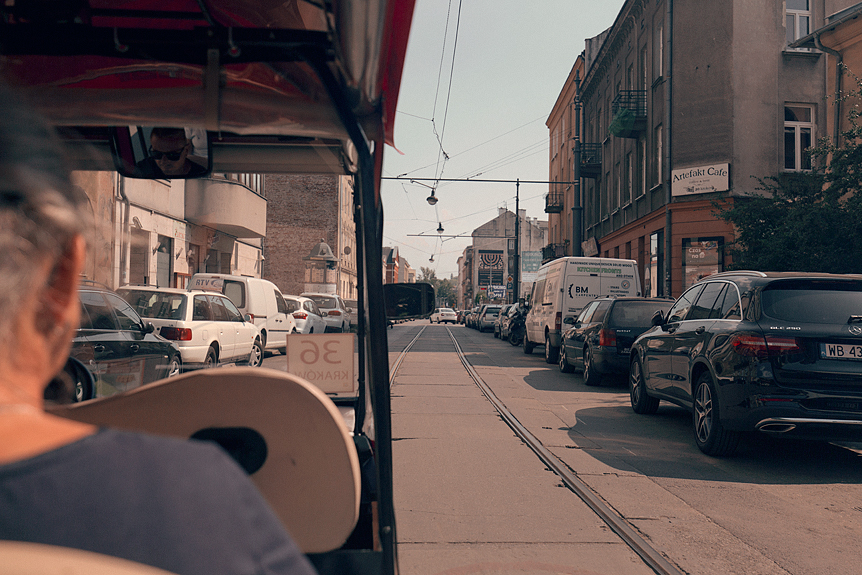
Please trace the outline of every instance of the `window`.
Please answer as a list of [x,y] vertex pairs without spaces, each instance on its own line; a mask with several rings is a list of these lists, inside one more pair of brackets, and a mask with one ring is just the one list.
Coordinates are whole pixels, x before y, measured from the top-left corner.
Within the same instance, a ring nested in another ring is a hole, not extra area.
[[658,230],[650,235],[650,252],[649,261],[645,268],[645,275],[644,279],[645,287],[645,295],[649,297],[659,297],[663,295],[663,283],[661,277],[661,272],[663,264],[663,230]]
[[638,142],[638,148],[637,148],[640,177],[639,195],[645,195],[647,188],[647,175],[646,148],[646,138],[641,138]]
[[663,181],[662,168],[663,139],[662,126],[658,126],[655,130],[655,140],[654,144],[655,156],[653,160],[655,179],[655,185],[661,185]]
[[663,74],[663,22],[657,22],[654,33],[653,62],[653,79],[658,80]]
[[810,156],[805,151],[811,147],[814,137],[813,106],[805,105],[787,105],[784,109],[784,169],[788,171],[811,170]]
[[624,180],[625,178],[625,203],[631,203],[633,199],[634,174],[633,173],[634,168],[632,160],[632,153],[630,152],[626,154],[625,161]]
[[688,315],[693,305],[693,304],[703,287],[704,286],[700,285],[689,290],[682,295],[668,312],[667,323],[671,323],[685,320]]
[[648,89],[647,59],[647,46],[642,47],[640,54],[639,65],[639,72],[641,88],[640,89],[644,90]]
[[622,176],[621,167],[618,162],[615,166],[615,178],[613,194],[613,201],[612,210],[614,211],[621,206],[622,184]]
[[809,34],[811,17],[810,4],[810,0],[786,0],[786,41],[788,45],[797,40]]
[[683,258],[683,269],[684,287],[688,287],[703,278],[714,274],[723,271],[723,251],[724,237],[716,236],[717,237],[684,238],[682,242]]

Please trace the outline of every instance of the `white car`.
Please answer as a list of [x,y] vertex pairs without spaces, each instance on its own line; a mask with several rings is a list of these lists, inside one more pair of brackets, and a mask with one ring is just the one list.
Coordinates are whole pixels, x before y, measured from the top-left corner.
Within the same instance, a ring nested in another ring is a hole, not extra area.
[[180,289],[143,286],[124,286],[117,291],[135,310],[143,318],[155,326],[159,335],[176,343],[180,351],[184,369],[205,368],[234,363],[256,367],[261,365],[264,356],[260,329],[244,317],[229,298],[219,293],[200,290],[185,291]]
[[302,293],[301,296],[310,298],[314,301],[321,312],[327,324],[326,332],[340,332],[345,333],[350,331],[351,321],[351,309],[347,307],[341,297],[335,294],[315,293]]
[[430,323],[444,323],[444,322],[456,324],[458,319],[457,313],[452,308],[436,308],[430,317]]
[[325,333],[327,324],[321,311],[313,300],[307,297],[299,296],[285,295],[283,297],[289,311],[296,322],[298,332],[303,334],[316,333]]

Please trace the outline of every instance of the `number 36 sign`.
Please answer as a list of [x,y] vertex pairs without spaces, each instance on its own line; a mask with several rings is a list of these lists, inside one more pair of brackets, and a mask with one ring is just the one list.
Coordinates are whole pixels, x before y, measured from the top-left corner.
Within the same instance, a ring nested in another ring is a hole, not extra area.
[[305,334],[292,334],[287,336],[287,372],[303,378],[326,393],[336,393],[355,392],[357,388],[354,375],[354,345],[355,335],[351,333]]

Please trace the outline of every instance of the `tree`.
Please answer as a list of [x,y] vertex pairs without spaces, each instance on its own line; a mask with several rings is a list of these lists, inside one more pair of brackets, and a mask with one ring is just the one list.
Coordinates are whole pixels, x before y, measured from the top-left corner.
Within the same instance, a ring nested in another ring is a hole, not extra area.
[[[844,145],[840,147],[823,138],[810,151],[813,167],[810,172],[788,173],[759,179],[761,195],[739,198],[728,208],[716,204],[718,216],[734,225],[737,239],[730,247],[734,269],[754,269],[766,271],[804,271],[841,273],[860,272],[862,267],[862,195],[856,192],[862,189],[862,129],[859,125],[860,113],[854,105],[848,115],[849,128],[841,134]],[[855,89],[841,98],[862,97],[862,83],[857,79]]]
[[420,272],[417,278],[416,282],[425,282],[430,284],[434,287],[437,304],[443,307],[454,307],[456,304],[456,291],[455,286],[450,279],[445,279],[441,280],[436,277],[436,273],[433,269],[425,267],[420,267]]

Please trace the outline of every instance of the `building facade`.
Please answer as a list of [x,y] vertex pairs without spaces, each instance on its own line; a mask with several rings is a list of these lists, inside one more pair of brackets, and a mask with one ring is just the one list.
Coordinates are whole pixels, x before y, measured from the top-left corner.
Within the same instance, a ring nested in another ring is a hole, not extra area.
[[[265,259],[262,276],[276,284],[284,294],[301,294],[309,284],[324,286],[346,300],[356,300],[357,279],[353,186],[352,176],[266,174],[264,178],[268,207],[266,215],[267,229],[263,252]],[[308,259],[310,253],[322,240],[329,246],[336,261],[331,266],[319,265]]]
[[[574,108],[579,108],[579,197],[568,191],[573,207],[582,206],[581,238],[572,237],[563,255],[575,255],[578,238],[583,255],[637,259],[647,296],[676,296],[700,277],[724,270],[731,261],[728,248],[734,239],[732,227],[714,214],[722,206],[760,192],[758,179],[810,168],[804,150],[828,131],[829,104],[826,100],[826,59],[820,51],[789,46],[851,3],[828,0],[788,0],[784,2],[750,2],[746,0],[718,0],[706,3],[689,0],[626,0],[611,29],[586,43],[581,82],[570,76],[549,121],[552,155],[555,142],[554,128],[574,89]],[[563,173],[552,166],[551,179]]]
[[547,241],[547,223],[526,216],[526,210],[520,210],[519,233],[519,242],[515,241],[516,235],[515,226],[516,218],[514,213],[505,208],[499,208],[497,217],[472,231],[472,243],[458,259],[459,275],[457,281],[458,305],[467,309],[481,302],[511,303],[517,296],[524,297],[528,295],[533,280],[522,272],[516,275],[516,253],[520,254],[518,261],[522,270],[524,262],[538,262]]
[[126,178],[115,172],[74,172],[73,180],[87,196],[92,218],[92,232],[89,241],[99,249],[90,250],[84,276],[114,289],[126,284],[135,284],[185,288],[194,272],[215,272],[259,276],[262,262],[261,240],[266,234],[267,201],[262,194],[262,179],[256,174],[214,174],[210,177],[194,180],[146,180]]

